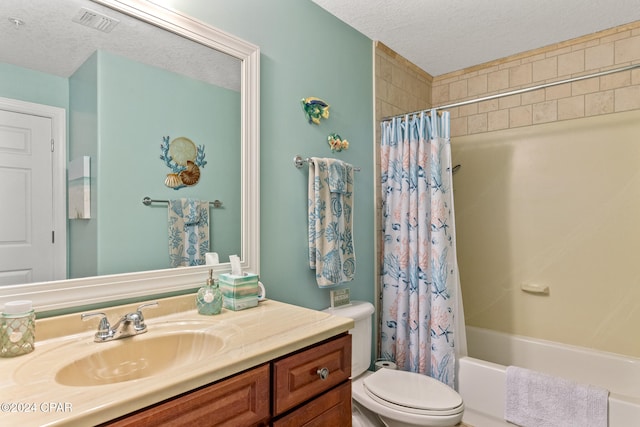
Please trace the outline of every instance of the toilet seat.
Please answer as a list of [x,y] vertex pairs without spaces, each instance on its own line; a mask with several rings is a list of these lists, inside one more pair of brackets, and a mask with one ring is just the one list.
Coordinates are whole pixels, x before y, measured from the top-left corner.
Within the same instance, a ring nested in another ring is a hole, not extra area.
[[403,412],[421,415],[436,416],[445,416],[458,414],[462,412],[464,408],[462,398],[455,390],[435,379],[424,375],[403,371],[388,369],[380,369],[364,379],[363,384],[366,394],[380,404]]

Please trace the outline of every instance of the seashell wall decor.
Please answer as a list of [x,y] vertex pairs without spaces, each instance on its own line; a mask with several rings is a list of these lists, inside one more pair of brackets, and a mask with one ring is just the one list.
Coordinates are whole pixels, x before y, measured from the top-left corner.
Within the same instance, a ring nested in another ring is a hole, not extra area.
[[204,145],[196,146],[189,138],[183,137],[174,138],[171,142],[169,136],[165,136],[161,145],[162,154],[159,156],[171,170],[173,172],[166,175],[165,182],[166,186],[175,190],[188,186],[196,185],[200,178],[201,173],[200,169],[204,167],[208,162],[205,160]]

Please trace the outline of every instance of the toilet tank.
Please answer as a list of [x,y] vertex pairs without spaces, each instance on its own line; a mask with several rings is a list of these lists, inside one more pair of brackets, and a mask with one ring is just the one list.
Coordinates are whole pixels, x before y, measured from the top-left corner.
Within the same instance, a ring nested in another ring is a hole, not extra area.
[[374,307],[371,303],[363,301],[352,301],[350,305],[336,308],[330,308],[322,310],[334,315],[354,319],[355,327],[348,332],[352,335],[352,377],[355,378],[369,368],[371,361],[372,320],[372,315],[374,312]]

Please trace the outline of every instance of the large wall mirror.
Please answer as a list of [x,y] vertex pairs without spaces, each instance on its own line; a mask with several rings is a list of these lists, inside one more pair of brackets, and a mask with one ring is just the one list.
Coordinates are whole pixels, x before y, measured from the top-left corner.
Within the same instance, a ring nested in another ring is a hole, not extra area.
[[[53,172],[52,182],[65,188],[54,193],[54,205],[64,205],[63,233],[66,247],[58,249],[65,259],[65,276],[49,281],[3,282],[0,270],[0,305],[12,299],[31,299],[39,312],[196,288],[203,281],[210,266],[167,268],[167,204],[143,205],[145,195],[158,200],[187,197],[222,201],[222,208],[211,208],[212,250],[220,254],[221,263],[213,267],[216,274],[229,271],[228,255],[238,253],[245,271],[259,272],[259,51],[258,47],[162,5],[162,1],[128,0],[6,0],[0,7],[4,39],[0,46],[0,72],[4,76],[16,75],[16,83],[27,82],[32,72],[51,77],[70,94],[62,114],[64,125],[53,134],[64,135],[62,171]],[[165,185],[163,172],[171,172],[161,160],[163,137],[191,137],[196,145],[203,145],[207,163],[196,186],[174,190]],[[91,219],[67,219],[67,173],[70,161],[90,157],[91,171]],[[13,108],[0,83],[0,110]],[[35,106],[35,115],[56,116],[56,110],[40,114]],[[78,95],[87,85],[92,91],[90,95]],[[168,83],[177,80],[184,84],[175,88]],[[141,122],[143,131],[133,127]],[[15,93],[5,85],[5,92]]]

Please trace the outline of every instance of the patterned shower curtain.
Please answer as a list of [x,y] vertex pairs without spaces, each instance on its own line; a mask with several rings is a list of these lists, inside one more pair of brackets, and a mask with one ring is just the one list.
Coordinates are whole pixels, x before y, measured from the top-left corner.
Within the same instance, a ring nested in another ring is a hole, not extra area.
[[383,214],[383,264],[381,274],[381,358],[394,361],[400,369],[427,374],[450,386],[455,387],[455,366],[458,355],[466,354],[466,343],[464,325],[456,256],[451,157],[449,134],[449,112],[432,112],[400,117],[381,123],[381,167]]

